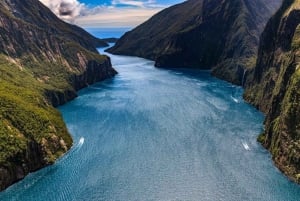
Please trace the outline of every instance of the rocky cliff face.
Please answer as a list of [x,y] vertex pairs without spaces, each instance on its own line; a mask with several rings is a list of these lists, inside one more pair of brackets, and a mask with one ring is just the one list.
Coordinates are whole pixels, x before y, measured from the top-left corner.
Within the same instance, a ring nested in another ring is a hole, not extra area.
[[271,19],[268,23],[261,37],[257,63],[256,67],[248,74],[246,85],[245,99],[261,110],[266,113],[265,128],[264,133],[260,135],[259,139],[266,148],[270,150],[276,165],[293,180],[300,182],[300,70],[299,66],[300,58],[300,0],[285,0],[281,8]]
[[29,173],[53,163],[71,147],[72,141],[59,112],[55,110],[53,106],[58,106],[76,97],[76,91],[92,83],[114,76],[117,72],[112,68],[110,60],[107,56],[99,55],[96,50],[96,46],[107,46],[105,42],[95,38],[80,28],[66,23],[60,20],[47,8],[37,0],[1,0],[0,5],[0,190],[23,178]]
[[166,9],[154,16],[149,20],[126,34],[111,48],[108,51],[115,54],[133,55],[155,60],[157,67],[184,67],[204,69],[212,69],[213,74],[218,77],[237,84],[242,84],[242,78],[245,71],[255,65],[259,36],[263,29],[267,21],[280,5],[281,0],[275,0],[271,1],[265,0],[190,0]]

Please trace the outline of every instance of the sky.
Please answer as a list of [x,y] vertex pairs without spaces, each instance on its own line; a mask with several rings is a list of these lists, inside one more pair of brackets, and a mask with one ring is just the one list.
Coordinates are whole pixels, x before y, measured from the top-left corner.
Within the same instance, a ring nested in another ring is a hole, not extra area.
[[87,28],[101,28],[124,27],[134,27],[140,24],[148,19],[156,13],[165,8],[175,4],[183,2],[185,0],[39,0],[51,9],[57,16],[66,21]]

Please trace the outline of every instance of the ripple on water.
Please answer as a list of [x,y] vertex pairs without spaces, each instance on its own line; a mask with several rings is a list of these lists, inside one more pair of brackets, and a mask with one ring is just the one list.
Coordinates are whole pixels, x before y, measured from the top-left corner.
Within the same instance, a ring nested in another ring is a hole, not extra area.
[[25,201],[67,201],[86,200],[91,201],[170,200],[209,201],[213,200],[228,201],[300,201],[300,188],[286,179],[273,165],[269,154],[256,141],[256,135],[262,131],[263,115],[242,101],[242,89],[211,77],[208,72],[188,70],[166,70],[154,68],[153,62],[138,58],[111,55],[113,66],[120,72],[115,78],[91,86],[81,91],[78,98],[60,108],[69,130],[73,135],[75,143],[71,151],[54,165],[32,174],[22,181],[0,194],[0,201],[20,200]]

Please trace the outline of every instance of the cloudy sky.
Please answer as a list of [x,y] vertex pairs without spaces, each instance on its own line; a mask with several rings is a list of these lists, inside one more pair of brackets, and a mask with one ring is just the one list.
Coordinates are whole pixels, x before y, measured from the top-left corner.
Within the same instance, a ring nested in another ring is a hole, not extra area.
[[146,20],[151,16],[164,8],[177,3],[183,2],[185,0],[39,0],[47,6],[57,15],[64,20],[87,28],[90,27],[132,27],[137,25]]

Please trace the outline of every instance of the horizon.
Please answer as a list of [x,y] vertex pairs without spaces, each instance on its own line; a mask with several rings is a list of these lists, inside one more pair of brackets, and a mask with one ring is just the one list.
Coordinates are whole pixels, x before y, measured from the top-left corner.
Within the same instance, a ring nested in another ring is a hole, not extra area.
[[86,28],[132,28],[144,22],[157,13],[166,8],[176,4],[184,2],[186,0],[99,0],[101,1],[93,0],[40,0],[43,4],[50,8],[51,11],[55,14],[61,19],[67,22]]

